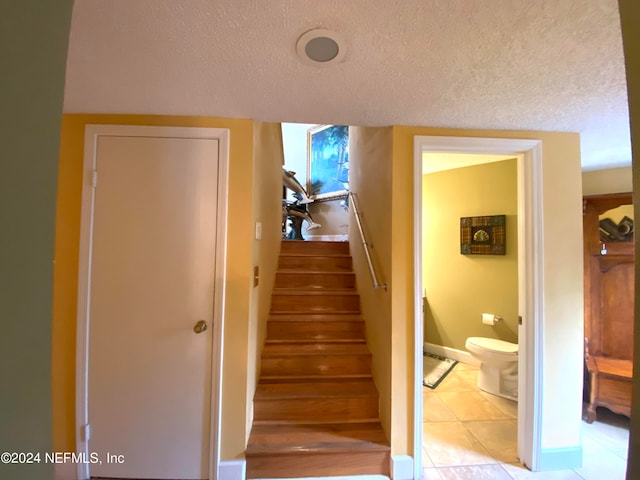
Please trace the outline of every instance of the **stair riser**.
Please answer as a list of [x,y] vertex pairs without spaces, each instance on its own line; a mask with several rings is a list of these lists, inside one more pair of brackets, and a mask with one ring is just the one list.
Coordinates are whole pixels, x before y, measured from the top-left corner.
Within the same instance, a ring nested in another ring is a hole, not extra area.
[[292,355],[284,357],[273,357],[263,358],[261,364],[261,374],[267,376],[306,375],[344,375],[367,374],[371,373],[371,355]]
[[281,245],[281,254],[323,255],[349,255],[349,244],[346,242],[311,242],[307,241],[303,242],[299,241],[283,241]]
[[277,321],[267,321],[267,340],[294,340],[309,341],[314,340],[323,341],[339,339],[360,339],[364,338],[364,322],[339,322],[339,321],[327,322],[289,321],[285,322]]
[[329,312],[358,312],[360,307],[359,295],[300,295],[272,294],[271,313],[284,312],[318,312],[322,313]]
[[351,257],[316,257],[294,256],[280,255],[278,263],[278,269],[283,270],[297,270],[302,272],[323,271],[352,272],[352,264]]
[[358,475],[390,475],[390,452],[347,452],[339,453],[311,454],[307,453],[289,454],[281,454],[265,456],[247,456],[247,479],[266,478],[285,478],[321,476]]
[[276,272],[275,288],[300,288],[305,289],[326,288],[335,289],[344,288],[353,289],[355,286],[355,274],[351,273],[333,273],[329,274],[323,273],[300,273]]
[[254,421],[313,421],[320,420],[343,421],[361,418],[378,418],[378,399],[376,395],[371,397],[349,398],[336,398],[324,399],[318,398],[304,399],[298,398],[290,399],[256,400],[254,404]]
[[342,321],[357,321],[362,322],[363,318],[358,313],[350,314],[325,314],[321,313],[317,314],[309,314],[294,313],[290,314],[274,314],[269,316],[269,321],[302,321],[312,323]]

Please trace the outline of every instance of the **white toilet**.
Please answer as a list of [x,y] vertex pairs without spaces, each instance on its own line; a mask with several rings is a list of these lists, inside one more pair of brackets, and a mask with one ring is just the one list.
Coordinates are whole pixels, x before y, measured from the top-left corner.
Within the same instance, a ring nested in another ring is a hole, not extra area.
[[513,343],[500,340],[482,337],[469,337],[466,341],[465,347],[475,359],[481,362],[478,380],[478,387],[489,393],[513,400],[517,400],[518,384],[517,380],[518,370],[518,345]]

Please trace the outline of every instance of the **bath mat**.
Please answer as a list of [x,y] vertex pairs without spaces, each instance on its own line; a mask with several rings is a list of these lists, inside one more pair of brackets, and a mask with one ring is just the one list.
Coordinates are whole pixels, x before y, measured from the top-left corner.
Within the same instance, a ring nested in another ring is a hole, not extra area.
[[459,361],[425,352],[423,358],[423,385],[432,389],[435,389]]

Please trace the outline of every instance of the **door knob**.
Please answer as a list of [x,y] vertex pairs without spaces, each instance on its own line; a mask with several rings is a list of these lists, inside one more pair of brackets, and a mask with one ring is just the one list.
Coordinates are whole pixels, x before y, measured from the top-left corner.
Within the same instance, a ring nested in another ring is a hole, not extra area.
[[194,325],[193,330],[196,334],[199,334],[203,332],[207,329],[207,324],[204,320],[200,320]]

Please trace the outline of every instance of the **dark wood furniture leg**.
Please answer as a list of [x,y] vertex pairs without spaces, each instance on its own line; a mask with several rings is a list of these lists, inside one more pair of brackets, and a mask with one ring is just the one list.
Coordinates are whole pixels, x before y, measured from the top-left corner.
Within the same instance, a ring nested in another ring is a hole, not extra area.
[[597,372],[590,369],[590,400],[589,404],[587,408],[587,417],[586,422],[590,424],[596,420],[597,415],[596,408],[597,404],[598,386],[598,376]]

